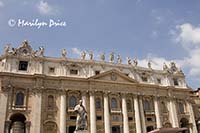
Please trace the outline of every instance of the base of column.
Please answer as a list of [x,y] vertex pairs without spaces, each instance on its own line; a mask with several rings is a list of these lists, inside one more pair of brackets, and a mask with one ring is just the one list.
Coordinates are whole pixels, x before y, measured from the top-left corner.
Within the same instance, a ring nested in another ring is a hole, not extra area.
[[81,130],[77,131],[74,131],[74,133],[89,133],[89,131],[87,130]]

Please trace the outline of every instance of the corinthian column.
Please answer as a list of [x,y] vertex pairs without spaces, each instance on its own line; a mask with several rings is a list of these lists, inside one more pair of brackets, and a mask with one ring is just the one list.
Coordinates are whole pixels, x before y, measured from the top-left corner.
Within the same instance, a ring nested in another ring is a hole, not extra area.
[[36,94],[32,94],[34,95],[33,98],[34,96],[33,103],[34,101],[33,106],[33,107],[31,111],[32,117],[32,121],[30,131],[31,129],[31,133],[40,133],[41,131],[40,132],[41,128],[41,113],[42,109],[41,111],[42,101],[42,95],[40,91],[37,91]]
[[190,117],[190,121],[189,119],[190,123],[192,123],[192,125],[190,129],[190,132],[193,133],[197,133],[197,128],[196,124],[193,110],[192,105],[190,102],[186,102],[187,104],[188,109]]
[[66,133],[66,94],[64,91],[62,95],[61,93],[60,107],[60,133]]
[[161,128],[162,126],[160,115],[159,105],[158,101],[158,97],[155,97],[154,100],[154,106],[155,110],[156,122],[157,128]]
[[104,128],[105,132],[106,133],[111,133],[110,128],[110,119],[109,108],[108,95],[106,91],[104,94],[104,124],[105,130]]
[[129,133],[129,127],[128,118],[127,107],[126,100],[125,96],[127,95],[123,94],[122,95],[122,107],[123,121],[123,127],[124,133]]
[[134,103],[135,117],[136,129],[136,133],[142,133],[141,121],[139,107],[140,109],[139,105],[138,98],[136,95],[134,98]]
[[176,106],[175,103],[174,99],[170,98],[169,104],[170,110],[170,115],[172,122],[172,127],[179,127],[178,119]]
[[92,92],[90,92],[90,132],[92,133],[96,133],[96,115],[95,104],[95,100],[94,93]]
[[139,96],[139,104],[141,116],[142,125],[142,129],[143,133],[144,133],[148,132],[146,130],[146,125],[145,118],[146,120],[144,113],[143,105],[143,101],[141,96]]
[[0,92],[0,102],[1,100],[0,105],[0,118],[1,116],[0,123],[0,132],[3,133],[5,125],[5,119],[7,107],[8,95],[7,93],[9,92]]

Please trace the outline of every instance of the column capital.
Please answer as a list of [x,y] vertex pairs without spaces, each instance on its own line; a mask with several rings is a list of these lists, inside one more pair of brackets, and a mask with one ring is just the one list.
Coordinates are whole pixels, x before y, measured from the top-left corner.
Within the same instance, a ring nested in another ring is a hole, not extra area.
[[110,95],[110,91],[103,91],[103,95],[107,96],[109,93]]
[[87,94],[89,91],[87,90],[82,90],[80,91],[82,96]]
[[95,92],[96,91],[89,91],[89,95],[92,96],[94,96]]

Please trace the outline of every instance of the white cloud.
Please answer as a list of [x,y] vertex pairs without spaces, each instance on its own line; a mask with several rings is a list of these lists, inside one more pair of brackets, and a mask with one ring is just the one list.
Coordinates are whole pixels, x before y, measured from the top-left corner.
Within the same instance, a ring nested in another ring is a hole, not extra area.
[[200,27],[195,27],[189,23],[184,23],[186,24],[179,25],[178,24],[177,29],[180,30],[180,33],[177,38],[177,41],[184,43],[199,44],[200,44]]
[[169,33],[176,42],[176,43],[181,44],[184,49],[185,49],[188,54],[188,56],[183,58],[182,60],[179,60],[179,64],[180,63],[182,67],[186,67],[189,68],[189,74],[190,76],[199,77],[200,80],[200,27],[196,26],[196,27],[189,23],[184,23],[184,24],[176,26],[176,29],[171,29],[169,32]]
[[4,4],[1,0],[0,3],[0,7],[4,7]]
[[40,4],[37,4],[37,8],[40,14],[45,15],[55,15],[59,12],[57,8],[42,0],[38,3]]
[[81,55],[81,50],[77,48],[72,48],[72,52],[77,55]]

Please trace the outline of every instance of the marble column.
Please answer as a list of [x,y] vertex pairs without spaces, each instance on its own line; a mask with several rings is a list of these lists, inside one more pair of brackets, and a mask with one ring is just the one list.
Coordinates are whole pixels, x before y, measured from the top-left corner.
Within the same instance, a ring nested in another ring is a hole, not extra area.
[[0,119],[1,117],[0,122],[0,132],[3,133],[4,131],[4,130],[5,124],[4,126],[5,122],[5,119],[7,107],[8,97],[7,93],[9,92],[1,92],[0,95]]
[[159,108],[160,110],[159,106],[158,97],[155,97],[154,100],[154,106],[155,110],[156,122],[157,128],[161,128],[162,126],[160,114],[160,112]]
[[129,133],[129,127],[128,116],[127,109],[126,96],[125,94],[122,94],[122,108],[123,122],[123,133]]
[[60,133],[66,133],[66,94],[64,91],[62,95],[61,93],[60,107]]
[[186,102],[187,104],[188,110],[190,117],[190,118],[189,122],[193,124],[192,125],[190,129],[190,132],[193,133],[197,133],[197,128],[194,115],[192,104],[190,102]]
[[143,107],[143,103],[142,96],[139,96],[139,104],[141,116],[140,114],[141,118],[142,124],[142,133],[146,133],[147,132],[146,129],[146,120]]
[[95,99],[94,92],[90,92],[90,132],[92,133],[96,133],[96,114],[95,103]]
[[104,126],[105,130],[104,128],[105,132],[106,133],[111,133],[110,126],[110,120],[109,107],[108,94],[106,91],[104,94]]
[[33,94],[33,98],[35,99],[32,99],[33,103],[33,107],[31,111],[32,121],[30,131],[32,133],[40,133],[41,131],[41,113],[42,109],[41,111],[42,105],[42,95],[40,91],[37,91],[36,94]]
[[136,133],[142,133],[141,120],[140,116],[140,112],[139,107],[140,109],[139,104],[138,97],[136,96],[134,96],[134,103],[135,117],[136,129]]
[[175,100],[172,98],[170,98],[169,105],[169,110],[170,108],[169,112],[171,119],[172,123],[172,127],[179,127],[179,123],[178,120],[177,111],[175,103]]

